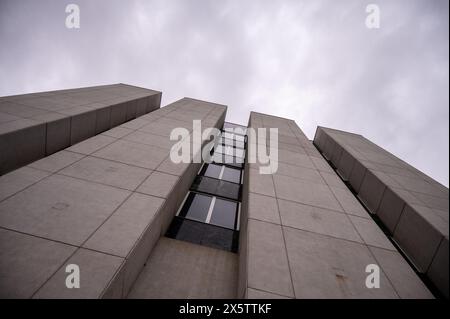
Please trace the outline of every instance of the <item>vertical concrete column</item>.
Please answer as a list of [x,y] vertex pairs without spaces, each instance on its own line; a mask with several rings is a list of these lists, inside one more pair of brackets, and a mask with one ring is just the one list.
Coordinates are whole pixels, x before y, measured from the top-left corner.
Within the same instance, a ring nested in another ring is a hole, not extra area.
[[[252,112],[249,121],[249,128],[278,128],[278,146],[274,142],[265,145],[264,141],[249,138],[247,150],[251,150],[252,146],[261,147],[268,152],[278,149],[277,170],[272,174],[262,174],[259,168],[265,164],[261,162],[247,163],[243,194],[239,259],[239,281],[238,296],[249,298],[430,298],[432,295],[350,191],[307,138],[293,120]],[[366,266],[376,264],[380,269],[380,289],[370,289],[366,285]]]
[[369,211],[373,214],[383,223],[390,235],[408,257],[418,271],[426,275],[442,294],[448,298],[448,274],[449,202],[449,194],[448,189],[431,178],[360,135],[327,128],[319,127],[316,132],[314,143],[317,147],[336,169],[341,176],[351,187]]

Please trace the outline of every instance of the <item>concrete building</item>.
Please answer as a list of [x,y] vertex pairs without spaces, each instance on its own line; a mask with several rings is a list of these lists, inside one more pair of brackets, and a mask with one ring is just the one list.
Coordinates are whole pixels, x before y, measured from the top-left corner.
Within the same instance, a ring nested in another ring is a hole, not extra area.
[[449,194],[448,189],[408,164],[366,139],[360,135],[319,127],[316,134],[314,141],[318,148],[336,169],[341,178],[345,181],[371,214],[384,226],[387,234],[398,246],[419,273],[424,275],[430,281],[448,298],[449,291],[448,284],[448,266],[449,208]]
[[0,175],[54,153],[86,139],[160,107],[161,92],[121,84],[27,94],[0,98]]
[[[448,296],[448,189],[358,135],[319,127],[313,144],[293,120],[252,112],[246,127],[225,122],[227,106],[186,97],[159,109],[160,93],[127,86],[104,86],[113,94],[122,94],[130,100],[147,98],[145,106],[127,106],[120,121],[109,121],[109,127],[96,130],[39,156],[20,157],[27,146],[10,142],[17,150],[15,159],[1,162],[18,164],[1,166],[0,187],[0,297],[5,298],[428,298]],[[206,137],[200,144],[211,156],[212,162],[196,161],[194,120],[201,120],[202,127],[221,129],[214,146]],[[277,171],[272,174],[261,174],[259,168],[267,163],[250,161],[248,154],[255,147],[270,152],[278,150]],[[182,138],[189,147],[190,161],[176,164],[172,157],[179,153],[170,137],[174,128],[185,128]],[[0,98],[0,113],[5,124],[23,119],[9,118],[19,111],[11,105],[14,97]],[[278,128],[278,144],[245,132],[259,128]],[[80,272],[80,288],[67,288],[68,265],[78,265]],[[368,288],[366,283],[370,264],[379,267],[379,288]],[[109,99],[109,92],[87,87],[79,96]],[[53,92],[21,96],[19,100],[31,102],[44,96],[54,96]],[[52,107],[57,111],[64,96],[61,90]],[[7,134],[17,135],[19,126],[10,125]],[[7,151],[7,144],[0,144],[1,154]],[[52,124],[48,120],[44,125],[48,131]],[[240,132],[227,131],[239,127]]]

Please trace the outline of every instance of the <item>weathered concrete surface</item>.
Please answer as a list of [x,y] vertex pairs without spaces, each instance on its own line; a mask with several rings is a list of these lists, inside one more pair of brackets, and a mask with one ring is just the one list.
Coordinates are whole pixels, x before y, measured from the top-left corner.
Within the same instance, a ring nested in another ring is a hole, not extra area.
[[202,298],[206,299],[217,298],[236,299],[237,285],[238,254],[173,239],[161,237],[141,273],[134,284],[127,298],[166,298],[189,299]]
[[[258,168],[264,164],[247,163],[245,171],[240,236],[238,297],[323,298],[432,298],[433,296],[346,186],[340,180],[321,155],[292,120],[252,112],[249,121],[250,128],[278,128],[279,138],[278,170],[274,175],[260,175]],[[367,275],[366,266],[370,264],[378,264],[381,270],[379,289],[369,289],[365,285]],[[249,138],[249,146],[265,147],[256,139]],[[270,144],[266,149],[271,150]]]
[[104,131],[159,108],[161,100],[161,92],[141,88],[122,84],[115,84],[102,86],[18,95],[14,96],[2,97],[0,103],[0,175],[61,150]]
[[[38,298],[120,298],[127,295],[159,237],[164,234],[194,178],[201,164],[191,163],[174,164],[170,159],[170,145],[176,142],[169,140],[170,132],[174,127],[184,127],[192,131],[192,119],[202,120],[203,127],[222,127],[225,118],[226,106],[185,98],[176,102],[74,145],[64,150],[0,177],[0,246],[0,293],[1,297]],[[67,289],[65,285],[65,266],[72,263],[78,264],[81,272],[81,289]]]
[[415,266],[418,271],[425,274],[444,296],[449,297],[449,281],[448,274],[449,264],[448,250],[441,247],[448,247],[449,229],[449,189],[360,135],[327,128],[319,127],[316,132],[314,143],[336,168],[343,179],[347,180],[359,197],[371,213],[377,215],[384,224],[394,239]]

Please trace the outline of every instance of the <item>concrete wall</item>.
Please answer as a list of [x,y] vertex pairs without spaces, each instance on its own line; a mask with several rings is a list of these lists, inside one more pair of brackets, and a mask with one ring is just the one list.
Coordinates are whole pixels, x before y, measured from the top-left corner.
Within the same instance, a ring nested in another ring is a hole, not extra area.
[[161,99],[161,92],[120,84],[28,94],[0,98],[0,175],[61,150],[95,135],[159,108]]
[[[157,242],[155,250],[151,252],[145,266],[128,294],[128,298],[235,298],[237,289],[237,254],[177,240],[161,237]],[[172,190],[170,196],[177,196],[176,200],[167,201],[173,205],[164,216],[164,220],[161,235],[164,235],[190,187],[202,164],[191,164],[188,169],[189,173],[180,180],[179,186],[176,190]],[[215,117],[202,121],[202,128],[211,127],[222,128],[225,117],[224,111],[217,122]],[[185,117],[181,113],[179,117]]]
[[[247,163],[243,195],[239,259],[239,280],[238,297],[255,298],[433,298],[429,291],[356,199],[294,122],[290,120],[252,112],[249,121],[249,128],[279,128],[279,142],[278,171],[271,175],[259,174],[259,163]],[[368,289],[365,284],[368,264],[378,264],[381,270],[379,289]],[[263,147],[257,140],[249,138],[248,151],[252,144]]]
[[448,248],[449,226],[449,194],[448,189],[434,180],[360,135],[319,127],[314,138],[314,143],[336,168],[338,172],[351,186],[370,212],[378,217],[394,239],[415,266],[417,270],[427,276],[444,296],[449,297],[448,274],[449,265]]
[[[170,159],[171,146],[174,142],[169,139],[170,133],[174,127],[183,127],[192,132],[192,119],[201,119],[204,126],[222,126],[227,108],[221,105],[185,98],[163,108],[135,119],[1,177],[0,179],[0,296],[26,298],[120,298],[127,295],[159,237],[164,233],[197,172],[200,164],[174,164]],[[81,272],[81,289],[67,289],[65,285],[65,266],[72,263],[79,265]]]
[[231,299],[236,297],[237,285],[237,276],[238,258],[237,254],[226,251],[198,245],[165,237],[161,237],[129,294],[127,298],[160,298],[193,299],[197,298],[208,299],[220,298]]

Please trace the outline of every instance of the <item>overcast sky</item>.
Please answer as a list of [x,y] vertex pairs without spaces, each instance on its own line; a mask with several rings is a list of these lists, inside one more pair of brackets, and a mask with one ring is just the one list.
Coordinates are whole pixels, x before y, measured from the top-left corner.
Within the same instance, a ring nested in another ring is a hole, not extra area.
[[[121,82],[163,91],[163,105],[187,96],[229,105],[227,120],[246,125],[250,110],[294,119],[310,139],[318,124],[361,134],[448,186],[449,178],[449,0],[363,1],[359,0],[227,1],[200,0],[122,1],[42,1],[0,0],[0,95],[5,95]],[[65,8],[68,3],[78,4],[81,12],[80,29],[67,29]],[[366,6],[370,3],[378,4],[381,13],[380,29],[366,28]]]

